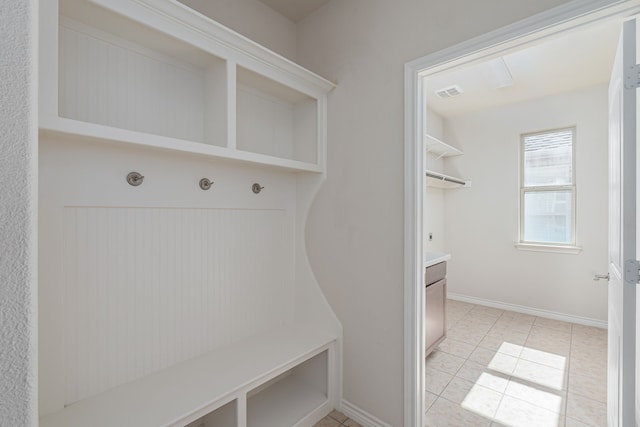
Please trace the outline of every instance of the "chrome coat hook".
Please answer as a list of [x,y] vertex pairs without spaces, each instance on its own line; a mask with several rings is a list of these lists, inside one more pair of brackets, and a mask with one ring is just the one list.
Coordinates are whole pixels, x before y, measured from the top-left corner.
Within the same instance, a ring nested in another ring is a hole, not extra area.
[[207,178],[202,178],[199,182],[199,187],[203,190],[209,190],[212,186],[215,183]]
[[252,189],[253,193],[258,194],[262,191],[265,187],[262,186],[261,187],[259,183],[255,183],[252,185]]
[[144,176],[137,172],[131,172],[127,175],[126,179],[128,183],[132,186],[137,186],[141,185],[144,179]]

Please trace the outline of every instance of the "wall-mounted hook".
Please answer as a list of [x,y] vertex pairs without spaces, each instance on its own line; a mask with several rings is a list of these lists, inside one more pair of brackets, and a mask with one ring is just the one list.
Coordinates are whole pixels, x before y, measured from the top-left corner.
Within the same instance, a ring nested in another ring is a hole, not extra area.
[[255,183],[252,185],[252,189],[253,193],[258,194],[262,191],[261,190],[265,188],[266,187],[260,186],[260,184],[259,183]]
[[128,183],[132,186],[137,186],[141,185],[144,179],[144,176],[137,172],[131,172],[127,175],[126,179]]
[[209,190],[212,186],[215,183],[207,178],[202,178],[199,182],[199,187],[203,190]]

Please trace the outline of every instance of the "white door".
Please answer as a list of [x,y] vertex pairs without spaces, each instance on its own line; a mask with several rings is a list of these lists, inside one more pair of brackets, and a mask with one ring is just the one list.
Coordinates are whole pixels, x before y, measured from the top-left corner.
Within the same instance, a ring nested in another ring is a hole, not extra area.
[[624,22],[612,73],[609,91],[609,150],[610,154],[609,183],[609,262],[608,365],[608,399],[607,410],[609,427],[626,427],[635,425],[635,368],[636,284],[634,277],[638,270],[627,262],[636,260],[636,87],[638,72],[633,76],[633,67],[636,63],[636,40],[637,26],[636,19]]

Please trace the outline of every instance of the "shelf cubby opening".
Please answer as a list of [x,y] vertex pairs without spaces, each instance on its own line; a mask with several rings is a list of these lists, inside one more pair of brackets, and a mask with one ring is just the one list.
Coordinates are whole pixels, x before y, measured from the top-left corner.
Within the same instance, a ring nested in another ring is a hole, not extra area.
[[237,66],[237,93],[236,97],[237,107],[237,149],[292,160],[314,164],[318,164],[318,110],[317,99],[297,91],[242,67]]
[[233,400],[202,417],[184,426],[186,427],[237,427],[237,401]]
[[76,0],[60,0],[58,76],[58,115],[64,118],[116,128],[196,142],[221,146],[227,146],[227,69],[225,60],[103,8]]
[[277,427],[295,425],[301,420],[322,405],[328,401],[328,349],[287,371],[247,393],[247,427]]

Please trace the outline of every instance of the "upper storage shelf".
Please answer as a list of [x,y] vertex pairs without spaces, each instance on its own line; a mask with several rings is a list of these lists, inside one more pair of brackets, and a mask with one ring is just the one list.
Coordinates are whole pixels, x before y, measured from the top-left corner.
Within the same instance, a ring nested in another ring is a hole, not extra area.
[[464,153],[459,149],[454,147],[432,136],[427,134],[425,137],[426,149],[427,153],[431,154],[438,157],[446,157],[460,155]]
[[[471,185],[470,181],[460,178],[448,175],[432,170],[426,170],[426,182],[428,187],[432,187],[448,189],[468,187]],[[431,155],[437,160],[438,159],[461,155],[463,154],[462,150],[454,147],[444,142],[439,139],[427,134],[425,137],[426,152]]]
[[318,104],[317,99],[262,76],[244,67],[237,67],[236,119],[236,138],[238,150],[263,154],[312,164],[316,164],[318,159],[317,144],[318,124],[316,119],[318,115]]
[[124,143],[260,164],[298,171],[321,172],[325,170],[324,160],[326,116],[326,95],[335,85],[215,22],[174,0],[52,0],[41,3],[41,69],[49,71],[41,74],[40,130],[45,134],[51,133],[103,141]]

